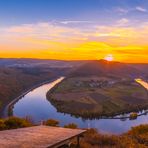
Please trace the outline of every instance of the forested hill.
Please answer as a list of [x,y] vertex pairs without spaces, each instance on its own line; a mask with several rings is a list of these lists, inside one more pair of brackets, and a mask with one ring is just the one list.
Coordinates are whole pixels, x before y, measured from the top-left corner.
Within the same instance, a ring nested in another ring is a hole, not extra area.
[[[142,64],[138,66],[134,64],[127,64],[118,62],[110,61],[111,62],[104,60],[94,60],[96,61],[91,61],[87,62],[72,72],[69,76],[69,77],[86,76],[92,76],[90,75],[97,76],[107,76],[122,77],[132,77],[134,78],[142,76],[146,76],[147,74],[148,73],[144,71],[146,70],[141,66],[143,66]],[[148,64],[145,64],[145,66],[148,66]]]
[[82,63],[79,61],[68,61],[54,60],[50,60],[30,59],[2,59],[1,57],[0,62],[0,116],[2,113],[2,111],[7,104],[11,101],[17,97],[22,94],[22,92],[26,91],[35,86],[41,83],[52,79],[62,75],[66,75],[73,67],[78,66]]
[[29,69],[26,71],[24,69],[10,68],[6,68],[2,67],[4,68],[0,68],[0,116],[2,112],[2,110],[5,106],[8,103],[23,92],[23,91],[28,89],[35,85],[36,85],[46,80],[53,78],[53,73],[49,71],[45,71],[34,69],[30,69],[30,72]]

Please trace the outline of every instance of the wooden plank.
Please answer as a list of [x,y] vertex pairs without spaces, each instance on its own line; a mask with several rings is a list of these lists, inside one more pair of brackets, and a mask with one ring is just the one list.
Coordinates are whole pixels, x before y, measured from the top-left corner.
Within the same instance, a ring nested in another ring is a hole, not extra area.
[[0,131],[0,147],[7,148],[29,148],[41,148],[52,147],[56,147],[56,145],[58,145],[62,144],[70,139],[80,135],[84,133],[85,131],[86,130],[76,129],[71,129],[58,127],[42,126],[33,126],[35,127],[23,128],[11,130]]

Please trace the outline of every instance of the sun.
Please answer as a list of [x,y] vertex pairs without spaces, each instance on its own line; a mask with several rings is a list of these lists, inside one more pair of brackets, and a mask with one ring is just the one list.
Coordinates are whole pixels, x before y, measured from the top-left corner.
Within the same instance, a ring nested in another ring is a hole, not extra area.
[[109,54],[105,56],[104,59],[108,61],[113,61],[114,59],[114,58],[112,54]]

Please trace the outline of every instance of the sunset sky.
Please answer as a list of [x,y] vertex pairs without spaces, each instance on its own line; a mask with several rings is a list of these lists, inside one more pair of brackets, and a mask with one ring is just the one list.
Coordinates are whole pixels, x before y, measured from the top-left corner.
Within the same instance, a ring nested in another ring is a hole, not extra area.
[[114,60],[125,62],[148,63],[148,0],[0,0],[0,57],[5,58],[30,58],[53,59],[76,60],[97,59],[101,59],[109,55],[113,56]]

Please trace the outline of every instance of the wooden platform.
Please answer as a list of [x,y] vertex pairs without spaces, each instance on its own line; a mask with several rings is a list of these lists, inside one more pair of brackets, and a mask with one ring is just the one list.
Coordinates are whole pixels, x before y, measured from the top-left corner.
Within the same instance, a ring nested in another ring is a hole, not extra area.
[[0,147],[5,148],[44,148],[51,147],[56,148],[67,142],[69,140],[73,138],[78,136],[78,137],[85,132],[85,130],[75,129],[70,129],[58,127],[42,126],[33,126],[35,127],[23,128],[11,130],[0,131]]

